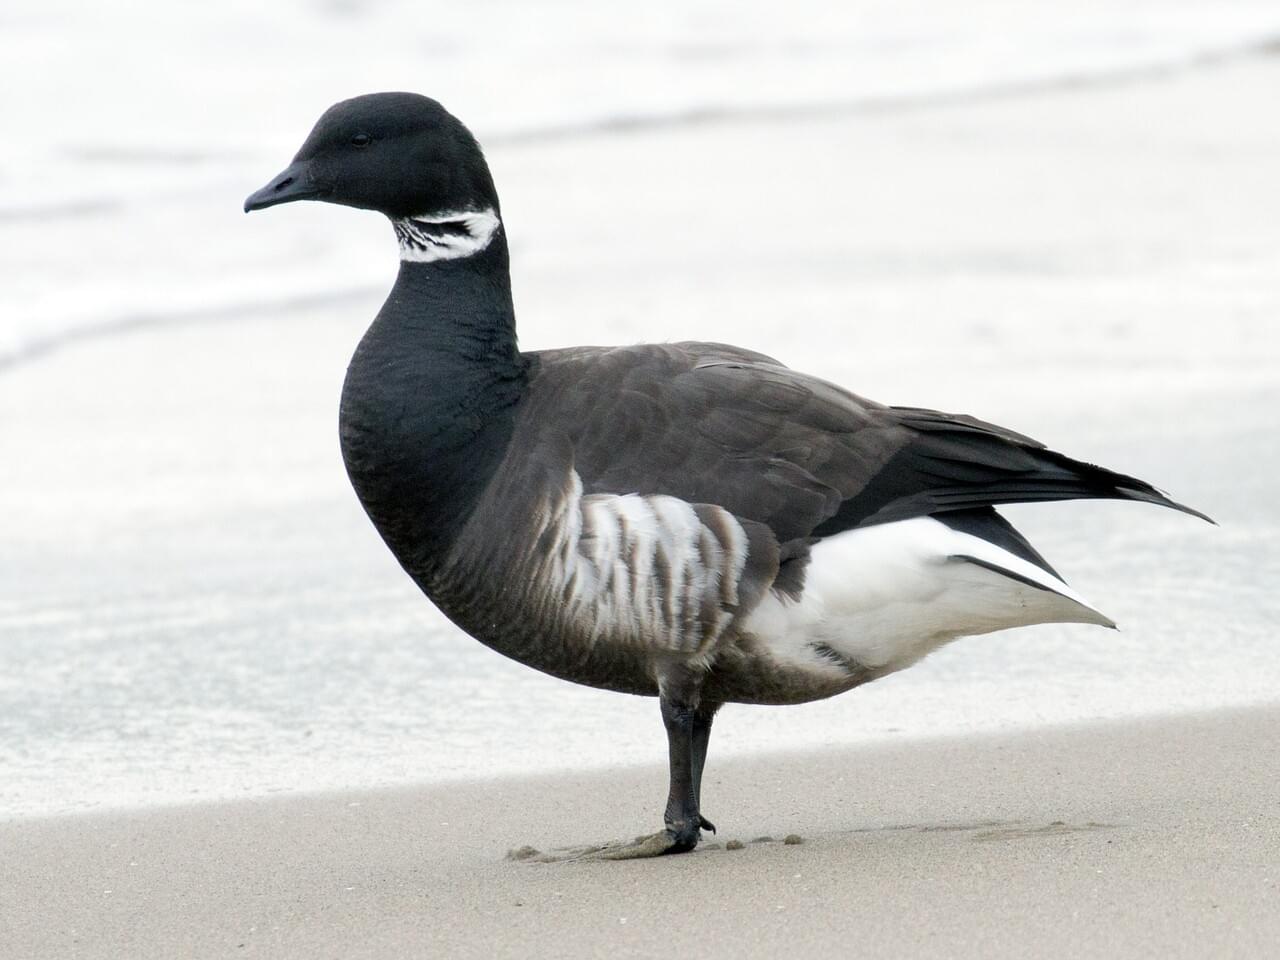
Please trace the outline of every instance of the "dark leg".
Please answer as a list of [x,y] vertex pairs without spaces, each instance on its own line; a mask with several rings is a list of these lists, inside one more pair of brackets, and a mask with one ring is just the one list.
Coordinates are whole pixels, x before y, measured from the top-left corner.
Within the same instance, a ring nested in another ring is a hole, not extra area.
[[671,671],[660,686],[660,707],[668,738],[670,777],[670,788],[664,817],[666,833],[672,843],[668,852],[686,852],[698,845],[700,828],[715,830],[714,826],[700,815],[700,795],[702,775],[713,717],[720,703],[700,703],[701,677],[679,669]]
[[668,738],[670,779],[669,793],[664,818],[667,834],[670,840],[669,853],[684,852],[694,849],[699,839],[700,819],[694,773],[693,758],[694,754],[693,739],[695,708],[663,696],[660,703],[662,715]]
[[[713,719],[715,714],[721,705],[703,703],[694,714],[692,734],[692,772],[695,802],[701,812],[701,782]],[[716,827],[700,813],[699,818],[700,828],[716,833]]]
[[714,826],[699,814],[700,791],[702,775],[713,717],[720,703],[700,703],[701,676],[678,664],[665,670],[661,674],[659,702],[669,745],[670,787],[664,818],[665,830],[626,842],[616,842],[544,852],[527,847],[514,851],[509,855],[512,859],[540,862],[556,862],[568,860],[620,860],[686,852],[695,848],[700,838],[700,829],[716,830]]

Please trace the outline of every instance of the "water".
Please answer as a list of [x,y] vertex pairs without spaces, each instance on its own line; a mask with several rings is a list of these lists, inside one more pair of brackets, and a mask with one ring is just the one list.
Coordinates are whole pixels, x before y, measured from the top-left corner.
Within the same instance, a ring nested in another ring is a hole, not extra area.
[[465,117],[486,144],[736,114],[783,115],[823,108],[890,107],[1147,73],[1255,50],[1280,38],[1280,7],[1264,0],[1170,0],[1141,3],[900,0],[832,5],[810,0],[777,5],[712,2],[646,4],[625,14],[581,0],[531,4],[499,0],[461,4],[359,0],[287,0],[267,6],[242,0],[206,5],[138,0],[98,6],[65,0],[9,0],[0,16],[0,74],[8,91],[0,112],[8,136],[0,167],[0,245],[6,322],[0,329],[0,362],[43,351],[67,337],[378,286],[385,262],[361,239],[333,231],[301,233],[298,223],[278,220],[244,231],[235,202],[284,165],[324,106],[357,92],[393,88],[428,92]]
[[[1275,698],[1276,477],[1280,450],[1270,418],[1280,394],[1277,123],[1246,94],[1277,77],[1247,56],[1280,36],[1280,11],[1263,3],[1061,4],[788,4],[786,13],[712,3],[653,6],[620,19],[589,3],[172,5],[150,1],[105,8],[10,2],[0,16],[5,128],[19,133],[0,160],[0,512],[0,814],[16,815],[655,760],[665,749],[654,703],[577,688],[510,664],[454,631],[414,590],[370,531],[342,477],[332,422],[343,363],[395,270],[388,229],[373,216],[308,204],[244,218],[238,203],[286,163],[316,115],[332,100],[369,89],[410,88],[436,95],[471,123],[489,147],[513,238],[516,290],[526,346],[703,336],[752,345],[885,400],[970,410],[1157,482],[1224,522],[1219,530],[1140,506],[1079,504],[1011,512],[1047,556],[1124,630],[1048,627],[964,641],[913,670],[828,703],[784,710],[728,707],[716,733],[715,754],[1245,703]],[[1160,79],[1093,99],[1058,92],[1129,75]],[[1193,70],[1214,55],[1240,65]]]

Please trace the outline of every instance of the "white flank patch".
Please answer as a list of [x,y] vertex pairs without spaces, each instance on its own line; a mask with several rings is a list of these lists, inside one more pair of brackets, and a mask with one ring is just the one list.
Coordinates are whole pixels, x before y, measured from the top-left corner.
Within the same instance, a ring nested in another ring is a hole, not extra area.
[[[926,517],[852,530],[820,541],[813,547],[801,597],[795,602],[771,593],[746,619],[741,629],[763,640],[777,660],[826,672],[840,666],[814,649],[825,645],[844,658],[880,675],[908,666],[952,639],[1036,623],[1076,622],[1115,626],[1069,587],[1040,568],[991,543]],[[980,565],[955,558],[969,556],[1039,585],[1035,586]]]
[[583,495],[580,476],[574,471],[566,495],[546,515],[544,528],[554,531],[556,545],[545,552],[548,563],[542,574],[555,596],[564,596],[574,618],[587,623],[592,637],[675,652],[694,654],[708,650],[733,620],[737,583],[746,561],[747,538],[733,515],[721,511],[723,542],[686,501],[663,495]]
[[[501,222],[492,207],[479,211],[456,211],[414,216],[392,221],[400,247],[402,262],[430,262],[470,256],[488,247]],[[442,226],[446,229],[431,229]]]

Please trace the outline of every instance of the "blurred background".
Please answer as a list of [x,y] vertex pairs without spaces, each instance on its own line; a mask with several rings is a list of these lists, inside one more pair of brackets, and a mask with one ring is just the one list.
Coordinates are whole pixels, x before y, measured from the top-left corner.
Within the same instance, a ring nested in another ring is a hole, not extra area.
[[402,2],[366,0],[192,3],[7,0],[0,12],[0,118],[7,133],[0,161],[0,817],[655,760],[665,754],[655,703],[573,687],[505,661],[456,631],[417,592],[373,533],[347,485],[336,445],[336,400],[347,358],[395,276],[396,254],[390,227],[376,215],[307,203],[244,218],[241,201],[287,163],[330,102],[372,90],[409,89],[441,99],[485,144],[503,201],[523,346],[712,338],[759,349],[879,400],[972,413],[1028,433],[1069,454],[1144,477],[1221,521],[1220,529],[1139,505],[1064,504],[1008,511],[1052,563],[1122,629],[1044,627],[961,641],[912,670],[827,703],[786,709],[727,707],[716,733],[719,754],[1209,708],[1276,698],[1280,683],[1276,646],[1280,355],[1280,5],[1242,0],[785,3]]

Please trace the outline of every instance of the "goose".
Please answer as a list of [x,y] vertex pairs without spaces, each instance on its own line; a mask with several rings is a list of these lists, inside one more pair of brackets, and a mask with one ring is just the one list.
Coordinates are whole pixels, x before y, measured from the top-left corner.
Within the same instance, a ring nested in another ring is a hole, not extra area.
[[243,203],[247,212],[305,199],[381,212],[391,220],[401,257],[395,285],[350,360],[340,400],[340,447],[350,481],[374,527],[412,580],[457,627],[504,656],[567,681],[657,699],[668,742],[669,785],[662,830],[621,848],[621,856],[688,852],[714,827],[700,809],[701,783],[713,718],[724,703],[794,704],[830,697],[907,667],[958,637],[1041,623],[1114,624],[1076,592],[994,508],[1004,504],[1099,498],[1149,502],[1208,519],[1141,480],[1067,457],[1020,433],[968,416],[874,402],[752,350],[708,341],[522,351],[517,346],[506,232],[496,189],[479,143],[463,124],[432,98],[404,92],[361,95],[324,112],[287,168]]

